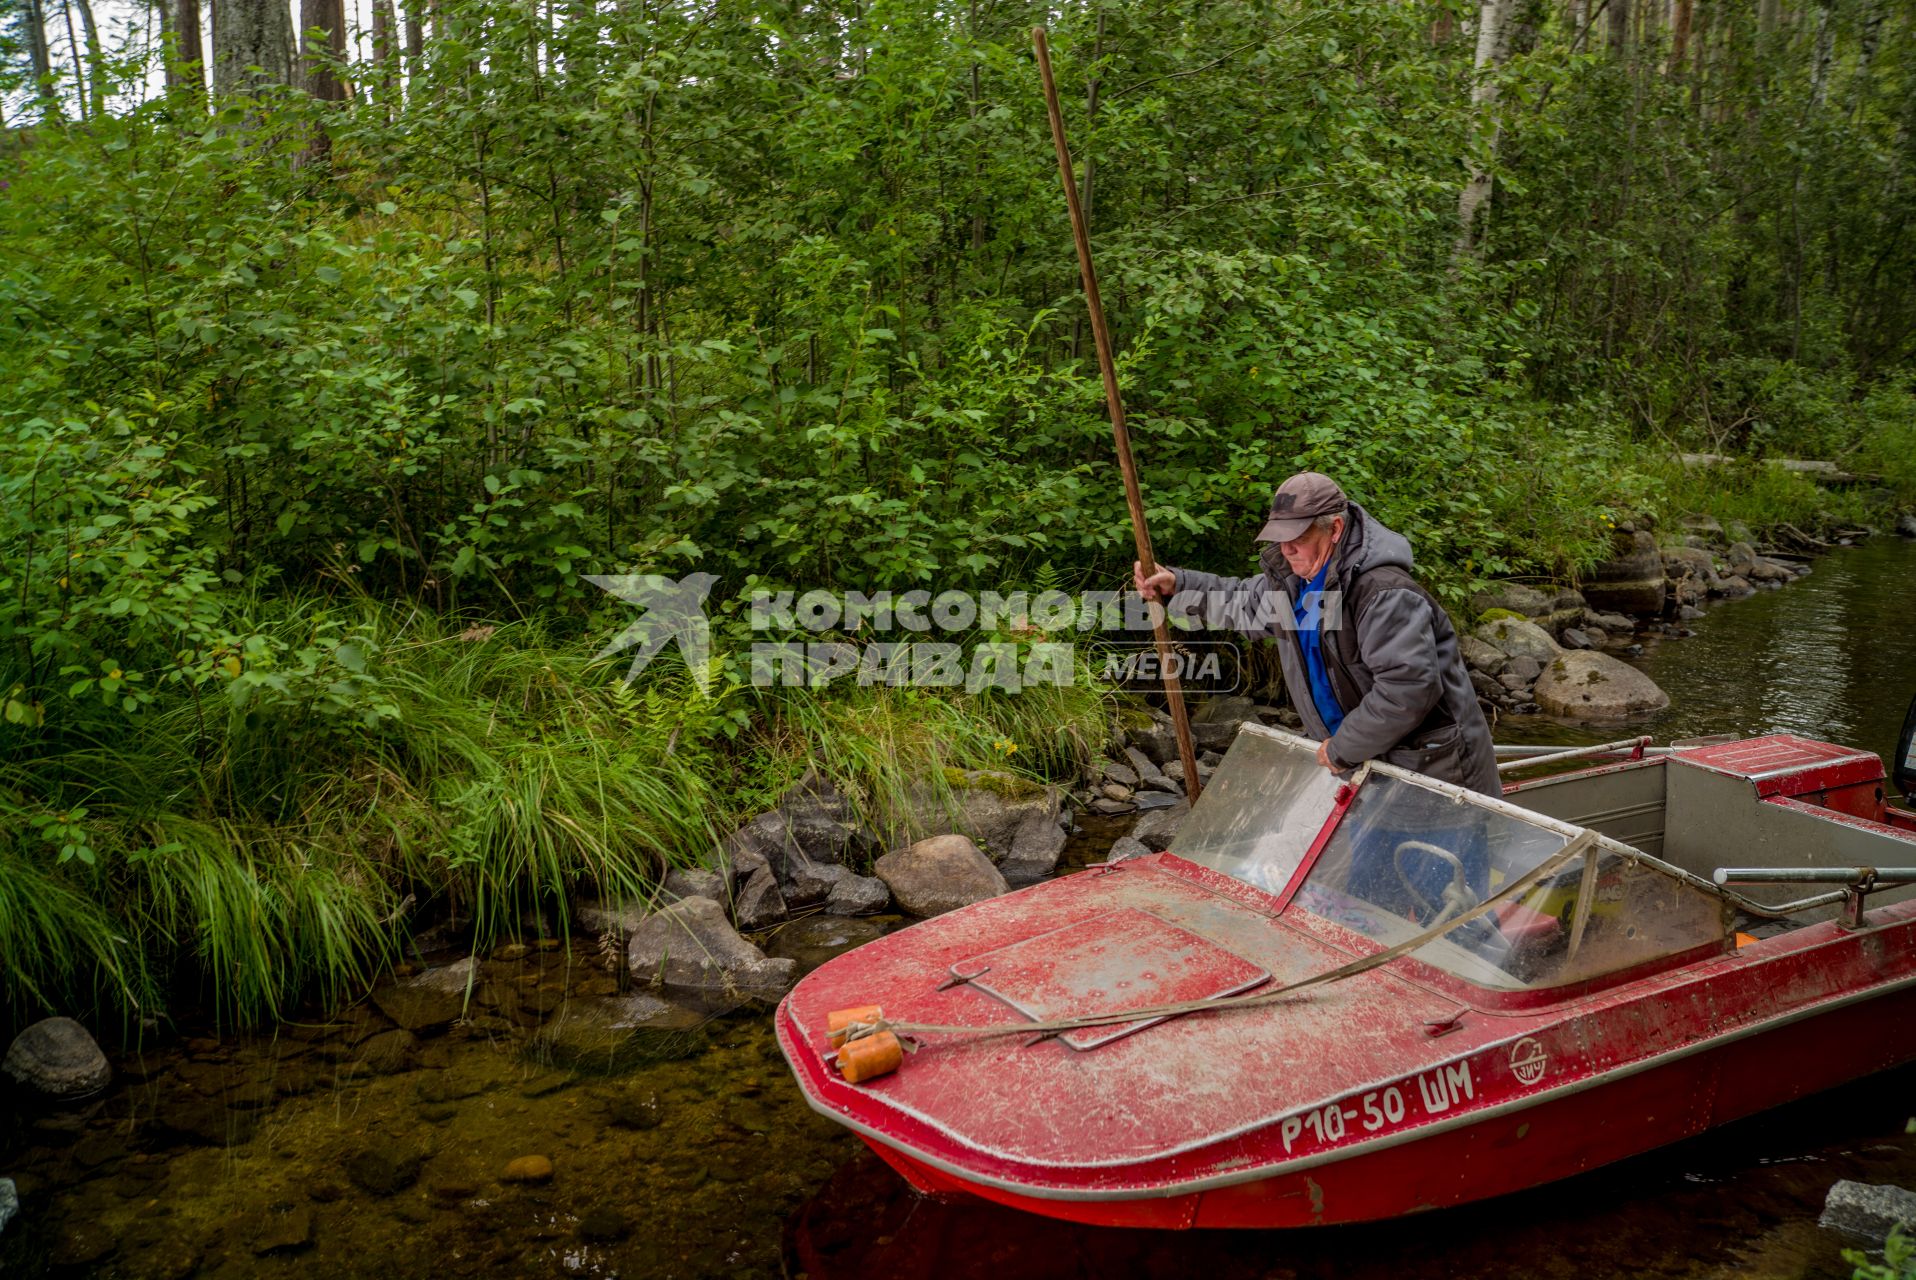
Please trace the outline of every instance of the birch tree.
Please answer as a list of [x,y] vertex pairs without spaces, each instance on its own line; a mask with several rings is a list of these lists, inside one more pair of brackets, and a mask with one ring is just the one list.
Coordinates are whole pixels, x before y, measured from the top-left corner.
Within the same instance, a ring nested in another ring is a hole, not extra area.
[[1492,189],[1492,170],[1502,130],[1495,114],[1498,94],[1497,72],[1507,56],[1509,16],[1515,0],[1482,0],[1479,12],[1471,94],[1472,135],[1468,154],[1469,176],[1459,196],[1456,257],[1474,256],[1478,246],[1477,226],[1479,217],[1488,215]]

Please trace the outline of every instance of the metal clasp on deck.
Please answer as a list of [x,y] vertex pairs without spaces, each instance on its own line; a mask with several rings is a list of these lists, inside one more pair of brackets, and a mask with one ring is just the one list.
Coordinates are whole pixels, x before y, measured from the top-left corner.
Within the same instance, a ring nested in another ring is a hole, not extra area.
[[1733,868],[1716,868],[1712,879],[1719,886],[1783,884],[1831,884],[1843,886],[1838,890],[1763,909],[1767,915],[1782,916],[1840,902],[1844,908],[1838,922],[1846,929],[1861,928],[1864,923],[1865,900],[1870,892],[1916,883],[1916,868],[1835,867],[1825,868]]

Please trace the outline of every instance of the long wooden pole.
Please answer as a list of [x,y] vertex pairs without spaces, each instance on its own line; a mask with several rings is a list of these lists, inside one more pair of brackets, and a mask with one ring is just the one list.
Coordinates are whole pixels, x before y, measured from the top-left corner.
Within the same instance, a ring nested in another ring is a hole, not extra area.
[[[1043,26],[1031,29],[1061,177],[1066,196],[1117,455],[1125,486],[1138,560],[1147,579],[1157,570],[1127,428],[1110,337],[1096,277],[1086,222],[1074,173]],[[1183,766],[1185,792],[1194,803],[1202,792],[1190,727],[1163,608],[1152,603],[1151,615],[1156,645]]]

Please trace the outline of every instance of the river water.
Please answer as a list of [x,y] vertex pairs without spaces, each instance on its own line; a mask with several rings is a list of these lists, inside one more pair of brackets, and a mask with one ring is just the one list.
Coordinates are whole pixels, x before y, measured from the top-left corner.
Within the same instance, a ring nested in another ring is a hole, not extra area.
[[[1072,1227],[998,1209],[921,1201],[847,1132],[809,1112],[781,1060],[764,1015],[735,1015],[648,1040],[642,1062],[614,1074],[558,1065],[538,1049],[539,1025],[571,1002],[603,999],[611,982],[590,950],[550,942],[526,955],[501,954],[482,965],[484,1008],[446,1033],[415,1040],[366,1005],[243,1041],[188,1034],[115,1057],[117,1081],[105,1098],[67,1113],[0,1113],[0,1174],[18,1180],[22,1214],[0,1234],[0,1276],[248,1277],[419,1276],[827,1277],[1021,1280],[1055,1276],[1255,1278],[1324,1277],[1847,1277],[1841,1241],[1814,1225],[1826,1189],[1838,1178],[1916,1185],[1916,1137],[1908,1132],[1916,1070],[1895,1071],[1573,1180],[1504,1199],[1394,1223],[1296,1233],[1143,1233]],[[1690,637],[1651,643],[1639,662],[1673,695],[1674,708],[1645,726],[1659,737],[1784,729],[1889,753],[1916,677],[1916,547],[1887,540],[1822,557],[1810,576],[1786,588],[1713,608]],[[1502,741],[1597,741],[1619,733],[1513,720],[1498,727]],[[803,958],[824,954],[831,922],[797,923],[770,945]],[[506,1175],[525,1156],[550,1161],[550,1176],[522,1182]],[[1118,834],[1105,826],[1070,851],[1081,862]]]

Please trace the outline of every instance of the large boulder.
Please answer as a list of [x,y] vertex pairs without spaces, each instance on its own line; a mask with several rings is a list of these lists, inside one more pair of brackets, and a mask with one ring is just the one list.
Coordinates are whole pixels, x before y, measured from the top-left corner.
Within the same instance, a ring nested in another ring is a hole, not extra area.
[[1476,638],[1490,645],[1509,657],[1530,657],[1546,663],[1560,651],[1558,644],[1547,631],[1533,623],[1511,618],[1498,618],[1478,626],[1474,634]]
[[87,1031],[72,1018],[54,1017],[27,1026],[15,1039],[0,1064],[0,1070],[17,1083],[51,1100],[81,1099],[104,1089],[111,1080],[111,1069],[102,1050]]
[[1590,607],[1603,611],[1613,611],[1636,615],[1661,613],[1664,604],[1665,578],[1662,561],[1654,536],[1648,532],[1623,526],[1613,537],[1613,557],[1596,566],[1582,590]]
[[1608,655],[1594,651],[1572,651],[1561,654],[1546,665],[1531,695],[1548,715],[1587,720],[1623,719],[1668,707],[1670,698],[1645,674]]
[[627,952],[629,966],[635,981],[707,1007],[734,1007],[752,1000],[775,1002],[796,981],[796,966],[792,961],[771,959],[736,933],[719,903],[696,897],[683,900],[648,916],[630,935]]
[[1129,745],[1136,747],[1160,765],[1178,757],[1179,751],[1174,725],[1168,715],[1154,708],[1127,710],[1120,718],[1120,727]]
[[938,915],[1006,892],[1009,887],[1003,875],[967,836],[955,834],[931,837],[879,857],[873,870],[885,882],[899,908],[921,918]]
[[1129,834],[1131,838],[1153,852],[1162,851],[1168,848],[1181,824],[1190,809],[1188,802],[1179,799],[1174,805],[1147,813],[1140,817]]

